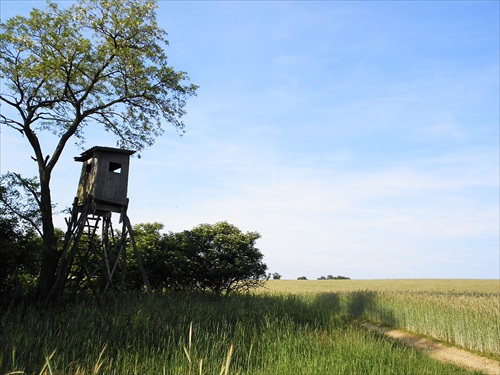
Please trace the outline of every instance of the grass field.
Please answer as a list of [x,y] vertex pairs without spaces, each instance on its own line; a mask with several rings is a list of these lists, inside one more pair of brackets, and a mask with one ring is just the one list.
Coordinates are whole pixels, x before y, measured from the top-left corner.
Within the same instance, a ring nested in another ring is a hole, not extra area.
[[[429,326],[446,318],[445,307],[455,300],[458,307],[461,297],[469,302],[462,310],[476,307],[475,314],[484,309],[484,318],[481,322],[498,334],[498,305],[490,302],[499,297],[494,285],[488,282],[463,282],[449,283],[445,289],[429,281],[429,286],[412,287],[411,280],[400,290],[393,282],[340,280],[316,281],[279,281],[269,281],[266,288],[249,295],[236,295],[223,298],[196,294],[159,294],[151,298],[144,296],[126,296],[100,307],[85,302],[48,310],[14,307],[2,312],[0,331],[0,374],[262,374],[472,374],[466,370],[449,364],[440,363],[413,349],[361,328],[354,320],[364,318],[400,326],[404,313],[408,321],[421,320]],[[426,319],[419,319],[412,304],[427,306]],[[477,329],[485,334],[483,327],[466,328],[468,332]],[[474,295],[483,296],[484,300],[467,299]],[[434,304],[445,297],[449,303]]]

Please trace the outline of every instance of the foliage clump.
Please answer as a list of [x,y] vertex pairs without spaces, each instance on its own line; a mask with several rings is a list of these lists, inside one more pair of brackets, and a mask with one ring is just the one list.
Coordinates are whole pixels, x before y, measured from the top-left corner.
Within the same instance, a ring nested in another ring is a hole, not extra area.
[[[142,224],[134,226],[134,235],[139,251],[142,255],[145,268],[152,288],[158,290],[175,290],[208,291],[219,295],[240,291],[246,291],[252,288],[262,285],[265,280],[267,267],[263,262],[263,255],[255,245],[260,236],[257,232],[243,232],[235,226],[223,221],[215,224],[201,224],[192,229],[177,233],[160,234],[163,224],[155,223]],[[132,269],[128,272],[135,275],[131,281],[133,287],[139,287],[141,283],[137,268],[131,264]]]
[[20,227],[16,218],[0,215],[0,305],[5,304],[11,301],[27,297],[33,293],[40,262],[40,250],[42,246],[41,240],[34,231],[27,228]]

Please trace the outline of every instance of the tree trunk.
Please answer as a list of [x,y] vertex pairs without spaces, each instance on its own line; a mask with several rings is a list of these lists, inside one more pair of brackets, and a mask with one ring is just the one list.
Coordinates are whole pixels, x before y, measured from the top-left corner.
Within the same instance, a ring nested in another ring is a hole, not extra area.
[[51,298],[51,291],[56,280],[56,274],[60,256],[57,245],[57,239],[55,233],[52,214],[52,209],[51,196],[49,184],[50,180],[50,172],[45,170],[40,175],[40,185],[41,189],[40,206],[42,218],[42,224],[44,248],[41,265],[38,287],[38,296],[42,301],[46,301]]

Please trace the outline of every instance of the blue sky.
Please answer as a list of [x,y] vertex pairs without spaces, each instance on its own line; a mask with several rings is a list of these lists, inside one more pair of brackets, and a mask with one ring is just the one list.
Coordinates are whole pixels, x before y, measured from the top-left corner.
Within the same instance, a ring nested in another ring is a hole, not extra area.
[[[150,148],[132,160],[129,185],[129,215],[133,223],[161,221],[169,231],[181,231],[202,224],[225,220],[245,231],[258,231],[263,237],[256,243],[263,253],[270,272],[278,272],[290,280],[303,275],[311,279],[330,274],[360,279],[407,278],[499,278],[499,127],[500,120],[499,1],[352,2],[218,1],[160,1],[157,14],[160,26],[168,32],[170,44],[166,53],[177,70],[187,71],[193,83],[200,85],[197,97],[189,100],[185,120],[187,133],[181,138],[172,126],[166,125],[167,132]],[[29,176],[36,174],[26,140],[13,130],[3,127],[1,137],[1,174],[11,169]],[[61,209],[71,204],[77,185],[81,166],[72,159],[83,151],[70,145],[53,175],[53,198]],[[43,7],[45,2],[1,0],[2,20],[35,6]],[[114,146],[114,141],[97,130],[88,131],[86,149],[95,145]],[[63,227],[63,214],[55,219]]]

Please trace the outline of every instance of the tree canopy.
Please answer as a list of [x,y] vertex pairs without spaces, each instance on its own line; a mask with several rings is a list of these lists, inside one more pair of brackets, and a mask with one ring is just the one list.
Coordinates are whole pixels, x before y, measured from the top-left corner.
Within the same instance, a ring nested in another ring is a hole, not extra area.
[[37,153],[42,146],[36,144],[36,131],[47,130],[59,136],[60,140],[51,158],[46,161],[47,166],[55,164],[62,148],[70,137],[84,138],[84,126],[97,123],[116,135],[120,146],[140,150],[152,144],[155,138],[163,132],[162,120],[166,120],[182,131],[185,126],[180,119],[185,113],[186,98],[194,94],[197,86],[185,82],[188,78],[185,72],[177,71],[170,67],[164,49],[168,44],[165,31],[157,26],[155,12],[155,0],[82,0],[66,9],[60,9],[57,4],[49,1],[46,10],[33,9],[29,17],[17,16],[0,25],[0,72],[6,90],[0,94],[0,101],[16,110],[17,116],[13,118],[0,115],[0,121],[26,135]]

